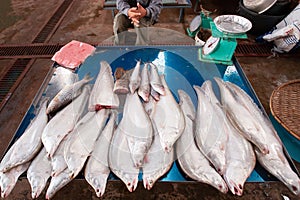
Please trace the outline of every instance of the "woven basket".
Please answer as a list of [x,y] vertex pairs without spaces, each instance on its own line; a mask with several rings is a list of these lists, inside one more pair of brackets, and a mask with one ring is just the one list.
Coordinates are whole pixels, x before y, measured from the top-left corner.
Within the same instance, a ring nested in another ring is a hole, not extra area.
[[300,141],[300,79],[296,80],[290,81],[281,85],[276,89],[273,91],[270,100],[270,108],[271,112],[274,117],[278,122],[281,125],[291,134]]

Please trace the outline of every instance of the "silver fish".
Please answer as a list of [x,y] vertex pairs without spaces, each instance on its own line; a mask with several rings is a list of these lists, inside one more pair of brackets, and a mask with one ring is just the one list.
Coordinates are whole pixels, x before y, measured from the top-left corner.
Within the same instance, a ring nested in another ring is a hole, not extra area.
[[256,147],[254,150],[256,154],[257,159],[262,166],[282,182],[296,195],[300,195],[300,180],[298,176],[291,168],[288,161],[285,156],[283,150],[282,144],[275,135],[270,134],[267,139],[269,152],[268,154],[264,154]]
[[51,175],[51,169],[52,171],[50,159],[46,156],[47,152],[46,152],[45,148],[43,148],[38,155],[34,158],[29,167],[26,174],[27,174],[27,178],[30,184],[32,192],[31,195],[33,199],[37,198],[45,188],[47,182]]
[[165,95],[165,93],[166,93],[163,85],[161,81],[161,79],[159,75],[157,67],[152,63],[149,63],[150,67],[150,84],[153,89],[161,95]]
[[138,89],[138,94],[143,100],[147,102],[149,100],[150,92],[150,82],[149,78],[148,63],[145,63],[143,68],[141,72],[141,81],[140,85]]
[[93,79],[88,73],[82,80],[78,81],[73,84],[69,85],[66,85],[63,89],[59,91],[55,97],[51,100],[47,108],[47,114],[53,113],[63,107],[70,103],[72,100],[81,94],[83,86],[85,85]]
[[226,149],[228,138],[228,128],[225,122],[224,117],[222,114],[222,110],[216,108],[215,104],[212,103],[209,98],[202,89],[198,86],[193,86],[197,94],[198,100],[198,105],[196,114],[195,127],[195,135],[196,143],[199,148],[206,157],[214,166],[218,172],[222,175],[224,174],[226,167]]
[[99,72],[96,80],[91,93],[89,101],[89,111],[95,111],[99,110],[103,108],[118,108],[119,104],[119,99],[117,95],[113,92],[114,84],[114,78],[113,78],[111,66],[105,61],[101,61],[100,64],[100,72]]
[[71,171],[67,168],[57,176],[53,177],[52,177],[48,188],[46,192],[46,199],[50,199],[53,198],[56,193],[62,188],[74,179],[76,177],[70,177],[70,175]]
[[[128,132],[132,131],[131,126],[135,127],[134,123],[136,119],[137,120],[135,116],[132,121],[131,119],[126,120],[132,123],[125,123],[126,121],[123,114],[123,118],[115,131],[114,135],[113,135],[109,151],[109,166],[112,172],[122,180],[126,186],[129,191],[132,192],[136,189],[138,183],[139,167],[138,169],[132,160],[132,155],[129,147],[128,138]],[[129,95],[131,94],[127,94],[127,96]]]
[[167,85],[167,84],[163,75],[162,74],[161,79],[165,89],[166,93],[165,95],[161,95],[159,101],[157,101],[155,111],[152,118],[160,137],[161,144],[166,152],[171,152],[173,146],[176,141],[181,135],[183,132],[185,127],[185,123],[184,116],[181,109],[176,101],[173,96]]
[[56,68],[49,82],[45,92],[45,96],[50,98],[51,101],[59,91],[63,89],[66,85],[70,85],[73,84],[79,80],[78,74],[73,72],[73,71],[64,67],[60,67],[60,66]]
[[157,101],[161,100],[160,99],[160,94],[151,87],[150,92],[151,96]]
[[84,173],[85,178],[89,184],[93,187],[96,193],[97,197],[101,197],[104,194],[108,177],[110,173],[110,171],[108,161],[108,156],[109,148],[113,134],[115,126],[117,114],[117,112],[113,111],[111,112],[110,118],[107,124],[96,142],[95,147],[91,155],[88,160],[85,168]]
[[40,107],[36,109],[38,113],[18,140],[13,144],[5,155],[0,164],[0,171],[5,172],[12,168],[16,166],[27,162],[31,160],[38,153],[42,146],[41,136],[44,129],[47,123],[48,119],[46,112],[46,108],[48,101],[48,97],[42,101]]
[[206,183],[214,187],[223,193],[227,193],[228,189],[226,183],[222,178],[211,165],[210,163],[203,154],[197,147],[194,140],[194,123],[196,116],[196,112],[193,103],[187,93],[182,90],[177,90],[180,98],[180,105],[185,117],[186,124],[185,129],[183,133],[176,143],[176,154],[179,164],[181,168],[189,177],[193,179],[201,182]]
[[[155,123],[152,123],[154,132],[154,137],[153,142],[146,156],[146,162],[144,162],[144,164],[142,168],[143,174],[143,182],[144,188],[150,190],[154,185],[157,180],[169,171],[169,170],[172,166],[174,159],[174,152],[172,148],[171,152],[167,153],[161,145],[159,136],[156,128],[154,124]],[[146,111],[149,115],[150,116],[152,116],[152,112],[154,112],[155,105],[156,103],[154,99],[150,97],[150,101],[145,104],[144,104]]]
[[211,81],[208,80],[203,83],[202,87],[208,96],[213,104],[216,104],[216,108],[220,110],[220,114],[222,114],[225,121],[224,126],[228,126],[228,141],[226,149],[226,167],[224,175],[224,178],[232,193],[241,196],[243,192],[243,186],[247,179],[250,175],[254,168],[256,163],[256,158],[251,143],[241,135],[238,131],[231,123],[227,118],[225,112],[222,108],[220,103],[215,94],[213,90]]
[[88,100],[91,88],[88,84],[82,89],[82,93],[76,98],[68,105],[56,114],[48,123],[44,129],[42,135],[42,141],[47,152],[49,157],[52,157],[59,145],[63,139],[65,137],[74,129],[75,125],[82,116],[84,115]]
[[0,172],[0,179],[1,197],[3,198],[7,197],[11,192],[15,186],[18,180],[19,176],[25,172],[28,168],[30,164],[30,162],[26,162],[26,163],[21,164],[12,168],[8,171],[4,172]]
[[133,94],[139,87],[141,82],[140,69],[141,61],[139,61],[141,60],[137,61],[135,68],[134,68],[132,73],[130,77],[129,88],[131,93]]
[[71,172],[70,177],[76,177],[83,167],[86,161],[94,148],[95,143],[100,134],[104,127],[110,111],[107,109],[103,109],[97,112],[89,112],[79,121],[75,127],[71,136],[65,144],[64,153],[64,157],[69,169]]
[[126,101],[124,106],[123,117],[120,122],[120,126],[124,128],[124,134],[126,134],[126,137],[134,165],[138,168],[142,166],[144,162],[144,158],[148,151],[151,145],[153,138],[153,131],[151,121],[144,108],[136,92],[135,93],[127,95]]
[[221,95],[221,101],[232,123],[239,129],[241,134],[250,141],[254,144],[265,154],[269,153],[268,145],[269,141],[267,139],[267,135],[262,126],[263,121],[261,121],[261,117],[262,113],[257,106],[250,97],[240,90],[234,90],[220,78],[215,78],[216,81],[220,89]]

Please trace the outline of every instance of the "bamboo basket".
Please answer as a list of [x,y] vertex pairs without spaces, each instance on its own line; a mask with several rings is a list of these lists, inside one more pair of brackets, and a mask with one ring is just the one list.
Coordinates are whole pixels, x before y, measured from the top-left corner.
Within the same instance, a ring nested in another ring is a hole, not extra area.
[[273,116],[280,125],[284,127],[287,131],[297,139],[300,140],[300,79],[295,79],[297,80],[290,81],[285,83],[281,85],[273,91],[270,100],[270,109]]

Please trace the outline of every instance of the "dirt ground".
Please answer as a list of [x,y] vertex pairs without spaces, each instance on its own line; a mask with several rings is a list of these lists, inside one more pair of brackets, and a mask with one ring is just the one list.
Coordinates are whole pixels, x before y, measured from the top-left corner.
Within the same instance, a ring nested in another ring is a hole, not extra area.
[[[246,183],[244,195],[239,198],[230,194],[224,195],[219,193],[214,189],[204,184],[196,183],[160,183],[151,191],[146,191],[140,185],[135,193],[130,194],[122,183],[113,181],[108,183],[107,194],[102,198],[107,199],[194,199],[201,197],[205,199],[281,199],[283,194],[292,199],[297,199],[281,182],[259,183]],[[1,0],[0,5],[0,45],[17,44],[30,44],[47,21],[64,0],[49,1],[35,0]],[[98,0],[74,0],[73,4],[47,43],[54,44],[64,44],[72,40],[77,40],[92,44],[100,44],[112,36],[112,26],[113,20],[111,11],[102,9],[103,2]],[[270,114],[269,102],[272,91],[283,83],[296,79],[300,79],[299,58],[294,56],[288,57],[280,56],[275,58],[257,57],[238,57],[237,59],[267,113]],[[0,113],[0,155],[2,156],[10,141],[31,104],[34,97],[52,65],[52,60],[45,58],[37,58],[31,68],[27,73],[22,81]],[[159,21],[155,26],[172,30],[182,34],[186,35],[186,29],[196,14],[193,7],[185,9],[184,22],[178,23],[179,9],[163,9]],[[76,180],[59,192],[55,199],[97,199],[94,193],[84,180]],[[227,14],[234,14],[237,8],[238,0],[214,1],[201,1],[205,9],[215,11],[212,15]],[[7,199],[30,199],[30,189],[26,178],[18,181],[16,187]],[[0,79],[7,69],[13,59],[0,59]],[[300,163],[295,162],[300,171]],[[252,35],[248,35],[250,39],[256,37]],[[196,0],[192,0],[193,6]],[[43,193],[41,199],[45,198]]]

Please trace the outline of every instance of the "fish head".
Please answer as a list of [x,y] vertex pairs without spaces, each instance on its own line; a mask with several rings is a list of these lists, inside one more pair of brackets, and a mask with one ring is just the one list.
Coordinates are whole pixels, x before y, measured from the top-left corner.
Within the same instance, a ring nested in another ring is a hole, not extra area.
[[224,194],[227,193],[228,189],[228,188],[225,182],[219,174],[214,171],[209,170],[204,173],[196,173],[198,174],[202,174],[199,178],[199,180],[202,180],[202,182],[212,185],[214,187]]
[[15,183],[14,179],[10,177],[5,175],[5,173],[1,173],[0,176],[0,182],[1,194],[1,198],[4,198],[8,196],[14,187],[15,185]]
[[107,175],[99,175],[101,176],[97,175],[99,176],[93,178],[92,180],[92,184],[95,190],[97,197],[99,197],[99,198],[104,194],[106,187],[107,179]]
[[[242,196],[243,192],[243,188],[244,184],[245,181],[241,180],[237,180],[236,176],[231,176],[233,177],[227,176],[225,174],[224,178],[228,186],[230,191],[235,195]],[[238,172],[235,173],[238,174]]]
[[31,176],[27,178],[29,179],[28,180],[30,184],[32,192],[31,195],[33,199],[37,198],[41,193],[44,187],[44,184],[42,183],[46,183],[42,177],[38,176]]
[[125,175],[125,180],[122,181],[126,184],[127,189],[131,192],[135,191],[137,187],[138,183],[138,175],[128,174]]
[[150,190],[153,186],[155,182],[155,180],[149,176],[145,176],[147,177],[143,177],[143,184],[145,189]]

